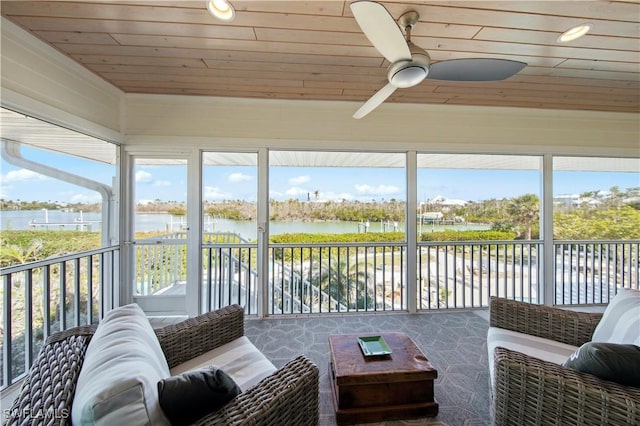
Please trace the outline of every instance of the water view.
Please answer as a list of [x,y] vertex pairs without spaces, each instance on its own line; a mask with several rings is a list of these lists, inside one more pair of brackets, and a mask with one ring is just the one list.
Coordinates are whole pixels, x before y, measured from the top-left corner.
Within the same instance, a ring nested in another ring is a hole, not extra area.
[[[87,230],[96,232],[100,230],[101,213],[93,213],[73,212],[57,210],[16,210],[0,212],[0,231],[37,229],[42,230]],[[286,233],[353,233],[364,232],[365,223],[359,222],[335,221],[326,222],[280,221],[271,221],[270,226],[270,234],[274,235]],[[185,216],[174,216],[167,214],[135,214],[135,231],[140,232],[146,232],[162,230],[169,231],[176,231],[186,228]],[[204,223],[204,229],[208,232],[231,232],[239,234],[244,238],[250,240],[257,239],[256,223],[252,221],[234,220],[206,217]],[[428,224],[418,225],[418,232],[435,232],[447,229],[462,230],[482,230],[489,229],[490,225],[482,224],[470,224],[464,223],[452,225]],[[404,223],[386,222],[371,222],[368,227],[368,232],[390,232],[404,229]]]

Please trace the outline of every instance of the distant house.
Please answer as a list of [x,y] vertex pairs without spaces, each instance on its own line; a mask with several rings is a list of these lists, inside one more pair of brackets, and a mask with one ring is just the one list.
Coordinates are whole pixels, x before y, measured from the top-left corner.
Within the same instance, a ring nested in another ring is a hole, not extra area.
[[575,207],[579,205],[579,195],[575,194],[564,194],[553,197],[553,204],[556,206],[561,206],[565,208],[570,208]]
[[443,213],[441,212],[426,212],[422,214],[422,220],[427,223],[439,222],[443,221],[444,217]]
[[587,204],[593,206],[601,205],[601,201],[594,198],[588,197],[582,197],[577,194],[567,194],[565,195],[559,195],[554,197],[553,201],[555,205],[563,205],[567,207],[578,207],[582,205]]

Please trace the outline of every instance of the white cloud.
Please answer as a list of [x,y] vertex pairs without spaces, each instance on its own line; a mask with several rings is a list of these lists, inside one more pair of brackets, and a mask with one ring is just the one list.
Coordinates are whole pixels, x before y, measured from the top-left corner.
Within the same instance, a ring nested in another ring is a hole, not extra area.
[[171,186],[171,182],[170,181],[162,180],[157,180],[153,182],[153,186],[158,187],[166,187]]
[[350,201],[355,199],[352,193],[342,192],[320,191],[318,199],[315,198],[315,192],[301,187],[294,186],[287,189],[284,193],[273,191],[270,192],[270,198],[279,199],[288,198],[286,199],[297,198],[307,200],[314,202],[341,201],[346,200]]
[[230,183],[238,183],[252,180],[252,177],[248,175],[241,173],[237,172],[239,173],[233,173],[229,175],[228,174],[227,181]]
[[10,186],[0,185],[0,198],[8,198],[12,187]]
[[311,180],[309,176],[305,175],[301,175],[301,176],[294,177],[289,179],[288,183],[293,186],[298,186],[308,182]]
[[396,194],[400,192],[400,188],[392,185],[384,185],[372,186],[365,184],[357,184],[354,186],[358,193],[362,194],[371,195],[385,195]]
[[311,193],[307,190],[303,188],[297,187],[294,186],[286,190],[285,194],[291,197],[303,196],[307,197],[306,196]]
[[140,182],[147,183],[152,181],[152,174],[148,172],[142,170],[135,173],[135,180],[136,182]]
[[70,202],[75,203],[95,203],[100,202],[102,201],[102,197],[97,193],[92,193],[88,194],[76,193],[78,194],[73,194],[70,198]]
[[345,200],[350,201],[354,199],[353,195],[354,194],[342,192],[344,193],[326,192],[321,192],[320,195],[319,201],[340,201]]
[[231,198],[231,194],[223,192],[220,188],[216,187],[206,186],[204,188],[204,193],[203,195],[204,199],[211,200],[218,200],[227,199]]
[[48,180],[48,177],[30,170],[24,169],[9,171],[3,178],[4,183],[14,182],[35,181],[39,181]]

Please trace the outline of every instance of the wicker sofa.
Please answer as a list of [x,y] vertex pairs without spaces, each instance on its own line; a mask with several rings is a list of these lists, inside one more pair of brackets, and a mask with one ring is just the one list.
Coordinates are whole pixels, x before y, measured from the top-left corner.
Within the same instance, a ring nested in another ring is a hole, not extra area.
[[[96,326],[82,326],[51,335],[41,350],[19,392],[18,396],[9,412],[8,425],[57,424],[71,424],[71,412],[77,383],[89,343],[96,330]],[[319,379],[318,368],[304,356],[298,356],[270,375],[237,396],[217,411],[200,419],[196,424],[205,425],[317,425],[319,420]],[[244,336],[244,311],[240,306],[234,305],[158,329],[154,330],[169,367],[171,368]]]
[[[515,350],[497,346],[493,352],[492,414],[495,425],[640,425],[640,388],[625,386],[565,367],[557,363],[546,361]],[[493,297],[490,302],[490,327],[510,330],[576,347],[590,341],[603,314],[570,311],[558,308],[537,305]]]

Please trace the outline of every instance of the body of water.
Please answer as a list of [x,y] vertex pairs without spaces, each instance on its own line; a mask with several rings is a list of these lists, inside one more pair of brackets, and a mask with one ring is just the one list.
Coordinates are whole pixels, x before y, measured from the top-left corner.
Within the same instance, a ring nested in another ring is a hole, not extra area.
[[[0,231],[9,230],[44,229],[55,230],[83,230],[100,231],[101,213],[68,212],[56,210],[0,211]],[[355,222],[331,222],[273,221],[269,223],[271,235],[287,233],[351,233],[364,232],[366,224]],[[163,231],[178,231],[186,227],[185,218],[173,216],[166,214],[135,214],[135,231],[140,232]],[[257,240],[257,226],[255,221],[240,221],[224,219],[214,219],[207,217],[204,222],[204,227],[207,232],[230,232],[238,234],[248,240]],[[426,224],[418,227],[418,231],[427,232],[441,231],[446,229],[463,230],[487,230],[489,225],[471,224],[444,225]],[[390,232],[396,230],[402,231],[405,223],[381,222],[370,222],[368,226],[368,232]]]
[[70,212],[55,210],[42,210],[18,210],[0,211],[0,231],[9,230],[24,230],[28,229],[41,230],[83,230],[100,231],[101,213]]

